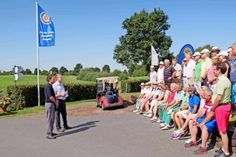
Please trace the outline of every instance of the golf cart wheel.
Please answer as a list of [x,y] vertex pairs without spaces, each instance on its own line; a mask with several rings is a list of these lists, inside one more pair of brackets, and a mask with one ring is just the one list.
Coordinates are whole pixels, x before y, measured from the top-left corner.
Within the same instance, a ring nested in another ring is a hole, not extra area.
[[102,110],[106,110],[106,106],[105,108],[104,104],[101,104],[101,106]]

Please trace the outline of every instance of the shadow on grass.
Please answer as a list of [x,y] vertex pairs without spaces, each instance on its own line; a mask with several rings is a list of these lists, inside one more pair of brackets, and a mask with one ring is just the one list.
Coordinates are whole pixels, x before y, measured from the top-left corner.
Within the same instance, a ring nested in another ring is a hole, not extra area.
[[71,127],[73,128],[65,132],[59,134],[55,137],[60,137],[69,135],[85,131],[89,129],[98,126],[95,124],[101,121],[89,121],[91,122],[87,122],[76,126]]
[[13,111],[11,112],[6,112],[0,113],[0,117],[4,116],[8,116],[17,114],[18,113]]

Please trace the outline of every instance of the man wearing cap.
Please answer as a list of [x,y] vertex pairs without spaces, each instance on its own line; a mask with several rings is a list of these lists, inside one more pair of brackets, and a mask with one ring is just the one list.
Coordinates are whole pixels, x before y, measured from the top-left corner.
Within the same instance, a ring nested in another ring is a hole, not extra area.
[[194,60],[196,63],[194,71],[194,81],[196,87],[197,85],[200,89],[201,85],[200,79],[201,75],[201,68],[202,64],[201,55],[199,52],[195,52],[193,56]]
[[193,85],[194,81],[194,74],[195,64],[196,64],[194,60],[192,58],[192,54],[190,53],[186,53],[185,56],[186,58],[188,63],[187,64],[186,71],[186,75],[187,79],[186,84]]
[[219,60],[220,62],[225,63],[227,69],[225,74],[228,78],[229,77],[229,73],[230,65],[228,61],[228,52],[226,51],[222,51],[217,55],[219,56]]
[[207,85],[207,73],[211,65],[211,59],[209,57],[210,51],[207,49],[203,49],[201,52],[201,57],[203,61],[202,63],[201,72],[201,81],[202,85]]
[[213,48],[212,46],[211,55],[212,56],[214,56],[219,54],[220,53],[220,49],[218,47],[214,46]]
[[213,98],[212,96],[213,105],[211,109],[211,111],[215,113],[215,117],[217,122],[218,128],[219,131],[221,136],[222,142],[222,148],[218,153],[215,157],[226,157],[230,156],[228,148],[229,141],[227,133],[228,129],[228,125],[231,109],[231,84],[230,80],[223,74],[226,72],[226,67],[224,63],[219,62],[216,66],[215,74],[218,78],[218,80],[215,88],[213,92]]
[[150,82],[153,83],[153,82],[157,82],[157,72],[156,72],[154,67],[153,64],[150,68]]
[[232,48],[231,52],[232,58],[229,62],[230,66],[230,80],[232,84],[232,104],[234,108],[234,112],[236,109],[236,44],[235,42],[232,46]]
[[160,83],[164,83],[164,63],[162,60],[159,65],[159,67],[157,73],[157,82]]

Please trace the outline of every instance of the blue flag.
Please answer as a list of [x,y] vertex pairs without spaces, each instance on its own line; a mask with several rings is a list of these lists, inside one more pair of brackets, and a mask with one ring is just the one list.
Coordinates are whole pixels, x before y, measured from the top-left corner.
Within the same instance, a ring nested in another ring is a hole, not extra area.
[[182,60],[183,61],[185,57],[185,53],[192,53],[193,54],[194,53],[194,49],[192,45],[188,44],[187,44],[183,46],[180,51],[178,57],[178,63],[181,64],[182,64]]
[[38,36],[38,44],[40,47],[44,47],[53,46],[55,45],[55,30],[54,25],[51,19],[48,14],[44,11],[40,5],[38,4]]

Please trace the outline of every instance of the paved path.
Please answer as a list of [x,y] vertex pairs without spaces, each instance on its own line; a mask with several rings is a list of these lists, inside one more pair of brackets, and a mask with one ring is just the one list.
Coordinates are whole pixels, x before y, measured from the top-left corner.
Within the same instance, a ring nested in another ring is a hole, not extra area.
[[[147,118],[130,113],[125,113],[107,115],[85,116],[75,116],[69,117],[70,126],[75,126],[75,129],[70,130],[55,140],[48,140],[45,138],[46,122],[44,118],[40,117],[12,118],[0,119],[0,157],[173,157],[189,157],[193,156],[193,149],[186,149],[183,147],[184,141],[173,141],[169,139],[170,131],[161,131],[158,125],[150,123]],[[213,150],[207,154],[202,156],[213,156]]]

